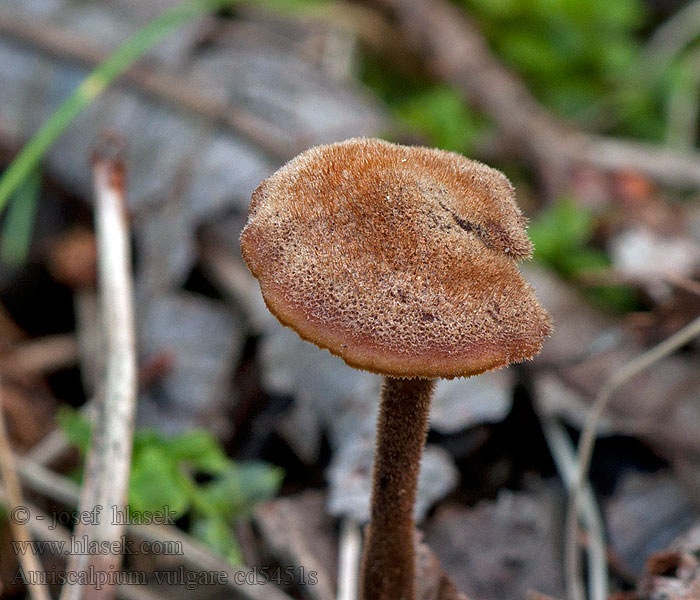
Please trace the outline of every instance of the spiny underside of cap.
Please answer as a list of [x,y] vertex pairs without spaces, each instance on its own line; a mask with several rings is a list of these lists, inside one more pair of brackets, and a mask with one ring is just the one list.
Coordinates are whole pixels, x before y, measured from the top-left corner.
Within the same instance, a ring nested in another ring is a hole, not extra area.
[[473,375],[534,357],[551,331],[550,318],[519,271],[515,260],[531,256],[532,246],[525,229],[526,222],[514,200],[513,188],[501,172],[457,154],[434,149],[396,145],[375,139],[359,138],[311,149],[295,157],[255,190],[248,220],[241,237],[243,258],[259,281],[266,304],[281,322],[293,328],[305,339],[331,351],[355,367],[395,377],[452,377]]

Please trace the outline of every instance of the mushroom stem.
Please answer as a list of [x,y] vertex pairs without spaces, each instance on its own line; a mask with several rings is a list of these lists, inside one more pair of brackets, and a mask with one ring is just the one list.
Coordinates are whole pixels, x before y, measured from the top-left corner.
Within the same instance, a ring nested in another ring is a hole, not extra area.
[[360,585],[361,600],[415,600],[414,507],[421,455],[426,440],[431,399],[435,383],[433,379],[398,379],[385,376],[379,415],[377,443],[375,455],[371,509],[371,519],[365,542]]

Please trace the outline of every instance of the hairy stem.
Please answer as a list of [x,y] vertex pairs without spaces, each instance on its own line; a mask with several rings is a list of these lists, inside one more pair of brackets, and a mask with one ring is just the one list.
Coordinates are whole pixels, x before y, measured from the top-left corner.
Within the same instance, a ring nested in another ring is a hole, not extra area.
[[374,466],[371,517],[364,549],[360,587],[362,600],[415,600],[414,533],[413,514],[421,456],[426,437],[431,399],[435,381],[423,379],[396,379],[385,376],[378,422],[378,432]]

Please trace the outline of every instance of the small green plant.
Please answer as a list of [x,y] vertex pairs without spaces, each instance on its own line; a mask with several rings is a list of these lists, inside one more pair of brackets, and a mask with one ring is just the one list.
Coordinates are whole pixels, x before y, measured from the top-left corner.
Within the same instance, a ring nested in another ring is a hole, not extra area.
[[[667,140],[678,147],[696,142],[691,117],[696,115],[697,59],[697,35],[671,55],[658,60],[650,54],[644,40],[645,32],[656,25],[646,3],[641,0],[498,0],[486,2],[475,0],[452,0],[465,11],[465,17],[474,20],[496,56],[522,79],[541,102],[556,114],[587,129],[657,141]],[[438,147],[470,154],[474,140],[483,132],[486,121],[463,101],[462,95],[450,88],[432,83],[424,76],[400,74],[376,57],[363,55],[361,77],[384,101],[397,119]]]
[[529,233],[535,247],[535,258],[547,264],[568,280],[582,273],[605,269],[610,265],[606,253],[590,245],[594,230],[595,221],[592,212],[569,199],[566,199],[541,212],[529,227]]
[[442,149],[465,153],[469,153],[478,137],[485,129],[484,120],[471,110],[457,91],[446,85],[432,85],[394,104],[393,108],[394,114],[399,120],[419,131],[429,139],[430,143]]
[[663,138],[663,104],[669,90],[658,81],[650,81],[640,75],[645,65],[640,63],[642,44],[640,30],[647,22],[648,8],[642,0],[499,0],[481,3],[477,0],[456,0],[475,18],[494,50],[508,66],[520,74],[540,100],[561,115],[570,119],[597,122],[616,133],[654,139]]
[[[283,469],[261,462],[237,463],[226,456],[217,440],[209,432],[197,430],[173,436],[166,436],[152,429],[139,429],[134,432],[132,464],[128,501],[132,511],[163,512],[165,508],[179,518],[185,517],[192,535],[233,563],[240,564],[242,560],[239,546],[231,527],[235,521],[249,514],[254,504],[275,496],[283,478]],[[84,453],[89,447],[91,424],[80,412],[64,408],[59,411],[57,419],[67,438]]]
[[488,121],[469,106],[459,92],[451,86],[434,83],[424,78],[402,74],[384,61],[365,55],[362,60],[360,78],[383,100],[395,119],[409,130],[414,131],[424,137],[427,143],[440,148],[469,155],[478,139],[488,132]]
[[[566,279],[573,280],[581,279],[588,275],[606,271],[610,265],[610,260],[604,251],[592,245],[595,223],[594,215],[591,211],[569,199],[559,202],[546,210],[542,211],[530,225],[528,231],[535,247],[534,258],[550,267]],[[605,308],[617,311],[626,311],[639,308],[639,301],[636,293],[631,287],[620,285],[597,285],[587,287],[585,293],[589,300]]]

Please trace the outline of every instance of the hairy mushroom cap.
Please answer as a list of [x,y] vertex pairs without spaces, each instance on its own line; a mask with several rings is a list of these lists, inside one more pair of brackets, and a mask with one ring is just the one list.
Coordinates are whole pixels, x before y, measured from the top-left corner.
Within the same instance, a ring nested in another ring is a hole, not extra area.
[[452,377],[473,375],[533,357],[551,331],[550,318],[518,270],[515,260],[531,256],[532,246],[525,229],[526,222],[514,200],[514,189],[502,173],[482,164],[442,150],[397,145],[374,139],[359,138],[310,149],[291,160],[255,190],[248,221],[241,238],[243,257],[254,276],[258,277],[266,305],[280,321],[296,330],[301,337],[331,351],[356,368],[397,377]]

